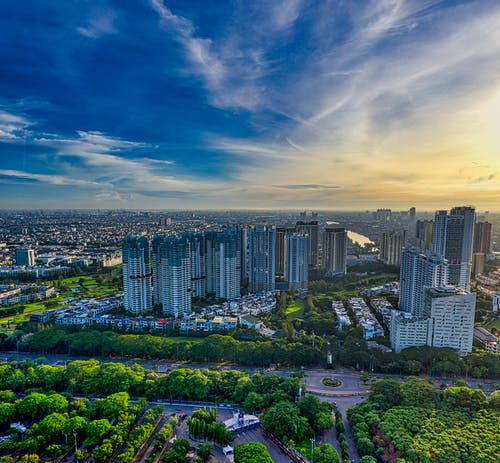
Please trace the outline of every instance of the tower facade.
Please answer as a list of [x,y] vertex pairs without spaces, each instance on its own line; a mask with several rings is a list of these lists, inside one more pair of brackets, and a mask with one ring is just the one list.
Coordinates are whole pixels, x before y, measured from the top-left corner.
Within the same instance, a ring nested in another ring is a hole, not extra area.
[[309,266],[315,268],[318,264],[319,242],[319,224],[317,220],[307,222],[303,221],[296,222],[296,231],[301,234],[307,234],[309,237]]
[[323,245],[322,268],[324,274],[328,276],[339,275],[345,275],[347,272],[347,231],[343,228],[326,228],[323,235]]
[[254,292],[269,291],[275,289],[275,263],[276,233],[274,227],[264,225],[260,225],[253,228],[248,228],[248,248],[249,270],[249,291]]
[[424,254],[417,248],[407,245],[401,253],[400,282],[399,307],[403,310],[417,316],[422,316],[424,307],[424,294],[425,288],[443,286],[447,284],[448,276],[448,267],[446,262],[443,257],[428,253]]
[[470,293],[454,287],[443,287],[439,288],[432,288],[426,289],[425,300],[425,314],[430,317],[432,325],[432,333],[428,344],[434,347],[447,347],[455,349],[458,353],[466,353],[472,351],[476,297],[476,293]]
[[439,211],[436,213],[433,230],[433,241],[432,248],[434,253],[444,257],[448,261],[449,269],[448,284],[462,289],[466,291],[470,291],[470,279],[472,262],[474,231],[476,216],[474,207],[466,206],[452,208],[449,214],[445,211]]
[[400,265],[401,252],[406,242],[407,234],[405,230],[392,230],[388,231],[384,231],[381,236],[379,259],[388,265]]
[[163,313],[177,318],[189,315],[191,311],[191,273],[190,244],[186,237],[180,238],[171,236],[164,239],[160,246],[161,260],[160,266],[157,270],[161,279],[162,290],[161,297],[161,304],[163,309]]
[[184,235],[189,244],[190,263],[191,295],[192,297],[201,298],[205,297],[207,292],[206,260],[206,241],[203,234],[198,234],[190,233],[185,235]]
[[34,266],[35,264],[35,252],[33,249],[29,248],[20,248],[15,250],[15,261],[16,265],[21,266]]
[[286,239],[286,254],[285,279],[288,283],[289,289],[302,289],[306,290],[308,285],[308,274],[309,260],[308,256],[309,250],[309,238],[307,235],[289,234]]
[[240,296],[240,288],[241,274],[240,243],[238,230],[226,230],[222,232],[214,232],[206,234],[207,258],[207,277],[209,292],[214,293],[217,298],[229,299],[234,299]]
[[130,236],[124,239],[122,252],[123,266],[124,300],[125,309],[136,314],[142,312],[152,310],[152,304],[151,275],[150,263],[149,244],[147,238],[143,237],[139,238]]

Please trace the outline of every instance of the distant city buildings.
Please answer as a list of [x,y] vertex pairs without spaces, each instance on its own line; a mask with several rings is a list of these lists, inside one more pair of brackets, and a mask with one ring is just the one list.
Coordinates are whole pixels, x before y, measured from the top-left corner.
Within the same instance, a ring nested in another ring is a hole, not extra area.
[[398,266],[400,265],[401,253],[402,249],[405,245],[407,237],[407,232],[404,230],[391,230],[383,232],[381,237],[379,259],[386,264]]
[[35,266],[35,251],[30,248],[20,248],[15,250],[15,261],[17,266],[24,266],[28,267],[31,266]]
[[348,240],[346,228],[328,227],[324,230],[323,239],[322,271],[326,276],[343,275],[347,274],[347,242]]

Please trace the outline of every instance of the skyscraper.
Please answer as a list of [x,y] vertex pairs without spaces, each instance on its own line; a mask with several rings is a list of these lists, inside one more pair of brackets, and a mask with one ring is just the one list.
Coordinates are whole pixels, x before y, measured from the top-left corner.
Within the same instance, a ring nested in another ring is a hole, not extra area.
[[204,235],[200,233],[189,233],[184,235],[189,244],[190,258],[191,297],[202,298],[206,296],[207,290],[206,261],[206,241]]
[[415,226],[415,242],[416,246],[423,250],[427,251],[431,249],[433,230],[433,222],[429,220],[417,220]]
[[166,237],[165,235],[157,235],[153,237],[151,248],[152,274],[153,289],[152,287],[153,300],[153,304],[160,307],[161,303],[162,285],[160,268],[161,264],[161,244]]
[[401,251],[406,242],[407,234],[405,230],[392,230],[388,231],[384,231],[381,237],[379,259],[388,265],[400,265]]
[[487,256],[491,251],[491,239],[492,225],[488,222],[478,222],[475,224],[474,235],[474,240],[472,264],[472,274],[477,274],[484,273],[484,266]]
[[214,293],[217,298],[230,299],[234,299],[240,296],[240,283],[241,279],[240,258],[240,243],[238,230],[234,229],[221,232],[206,233],[207,259],[207,281],[208,292]]
[[290,234],[286,237],[286,252],[285,279],[290,289],[302,289],[306,290],[308,285],[308,266],[309,239],[308,235]]
[[248,247],[249,269],[249,291],[256,292],[274,290],[275,286],[275,261],[276,235],[274,227],[264,225],[260,225],[248,229]]
[[124,239],[122,252],[123,266],[124,298],[124,304],[126,309],[134,313],[140,313],[152,309],[151,272],[150,265],[149,244],[147,238],[143,237],[139,238],[130,236]]
[[472,261],[473,241],[475,221],[475,211],[473,207],[464,206],[462,207],[456,207],[451,210],[449,215],[444,211],[439,211],[436,213],[433,230],[433,239],[432,248],[434,253],[443,256],[448,262],[449,267],[448,284],[470,291],[470,278]]
[[276,230],[276,260],[275,267],[276,275],[281,276],[285,274],[285,268],[286,252],[287,240],[286,242],[287,234],[287,228],[277,227]]
[[296,222],[296,232],[303,234],[307,234],[309,237],[309,266],[315,268],[318,264],[319,240],[319,224],[317,220],[307,222],[303,221]]
[[242,288],[246,288],[248,285],[248,228],[241,226],[238,229],[239,238],[240,254],[240,284]]
[[425,288],[443,286],[447,284],[448,270],[447,265],[443,257],[428,253],[424,254],[417,248],[408,245],[402,250],[401,257],[399,307],[405,311],[418,316],[422,316],[424,305],[424,295]]
[[492,224],[488,222],[478,222],[475,224],[474,237],[474,244],[473,253],[480,253],[489,254],[491,251],[491,242]]
[[326,276],[343,275],[347,273],[347,232],[345,228],[326,228],[323,235],[323,245],[322,268],[323,271]]
[[170,315],[176,318],[189,315],[191,311],[191,274],[190,243],[186,237],[180,238],[171,236],[165,238],[162,242],[160,246],[161,261],[159,267],[155,269],[159,274],[159,278],[161,278],[161,302],[163,313]]

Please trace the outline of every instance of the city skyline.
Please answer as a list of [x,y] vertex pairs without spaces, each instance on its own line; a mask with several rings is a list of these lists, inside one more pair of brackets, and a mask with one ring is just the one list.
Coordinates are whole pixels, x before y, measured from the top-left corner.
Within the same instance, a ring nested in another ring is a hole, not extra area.
[[1,18],[0,57],[3,71],[0,77],[0,209],[152,209],[363,210],[384,207],[432,211],[470,203],[480,210],[500,211],[500,168],[498,124],[500,117],[500,6],[486,1],[411,1],[331,2],[292,0],[277,2],[218,2],[208,10],[202,2],[151,0],[126,7],[113,0],[87,3],[26,0],[22,9],[19,4],[6,6]]

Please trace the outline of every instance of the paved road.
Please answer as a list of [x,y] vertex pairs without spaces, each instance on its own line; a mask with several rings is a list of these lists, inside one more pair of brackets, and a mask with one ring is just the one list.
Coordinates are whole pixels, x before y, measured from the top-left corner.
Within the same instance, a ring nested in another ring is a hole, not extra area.
[[[283,376],[287,376],[299,369],[285,369],[273,370],[235,365],[201,364],[174,362],[163,360],[155,360],[110,358],[71,356],[60,354],[50,354],[6,352],[0,351],[0,360],[31,360],[44,359],[43,363],[55,365],[75,360],[85,360],[93,358],[103,362],[122,362],[128,364],[136,363],[147,369],[153,370],[161,374],[177,368],[188,368],[201,369],[217,367],[219,370],[230,369],[245,371],[251,375],[257,372],[271,372]],[[360,383],[359,378],[365,373],[344,369],[330,370],[314,367],[307,367],[302,369],[306,375],[306,385],[319,394],[347,395],[353,393],[365,395],[368,388]],[[481,387],[485,392],[490,393],[494,391],[498,380],[468,378],[467,382],[469,386],[474,388]],[[338,377],[343,381],[343,385],[337,388],[324,387],[321,383],[321,378],[328,376]],[[420,376],[420,378],[430,378],[437,389],[444,384],[449,385],[459,378],[436,377]],[[374,378],[378,379],[386,377],[398,377],[394,375],[375,374]],[[400,381],[405,380],[406,376],[400,376]]]

